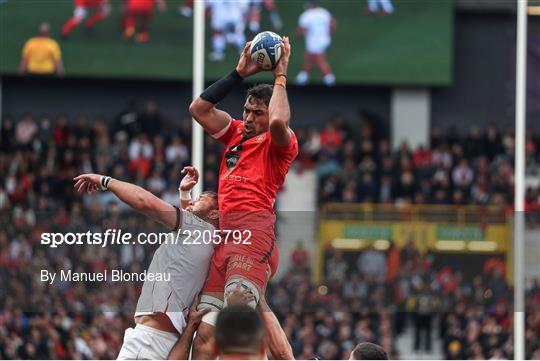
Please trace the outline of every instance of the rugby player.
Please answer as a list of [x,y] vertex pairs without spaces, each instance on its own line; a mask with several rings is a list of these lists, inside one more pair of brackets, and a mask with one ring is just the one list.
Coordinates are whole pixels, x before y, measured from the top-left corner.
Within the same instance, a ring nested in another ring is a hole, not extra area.
[[[266,84],[257,85],[248,90],[242,120],[235,120],[227,113],[217,108],[217,104],[224,99],[231,90],[242,83],[243,79],[261,71],[251,59],[249,41],[245,46],[236,68],[229,74],[209,87],[196,99],[192,102],[189,109],[196,121],[213,137],[227,146],[220,165],[218,199],[222,232],[228,230],[248,231],[250,244],[221,243],[215,250],[199,308],[211,308],[213,312],[205,315],[194,340],[194,359],[211,359],[214,352],[214,326],[217,313],[227,302],[227,295],[239,282],[256,297],[250,304],[254,309],[260,299],[267,280],[267,270],[272,275],[276,272],[278,261],[278,252],[274,230],[275,222],[274,204],[277,192],[283,183],[289,168],[298,153],[298,143],[294,132],[289,128],[290,110],[286,89],[287,72],[291,49],[288,37],[283,38],[282,55],[273,72],[275,80],[273,86]],[[274,349],[269,345],[274,357],[291,359],[290,345],[286,341]],[[263,311],[263,316],[271,313]]]
[[256,311],[246,305],[240,304],[228,306],[221,311],[217,318],[215,333],[216,342],[215,345],[215,352],[220,360],[247,360],[251,359],[260,360],[266,358],[266,346],[264,340],[264,330],[263,323]]
[[388,360],[388,356],[386,351],[380,346],[372,343],[366,342],[362,342],[356,346],[353,350],[350,355],[349,360]]
[[149,25],[153,15],[153,10],[156,5],[160,12],[165,12],[167,7],[165,0],[127,0],[124,11],[123,34],[125,39],[130,39],[137,31],[136,41],[144,43],[149,41]]
[[[148,273],[169,273],[170,282],[156,281],[145,281],[138,301],[134,319],[137,326],[126,330],[123,345],[118,356],[119,359],[166,359],[182,333],[190,343],[194,332],[206,310],[192,310],[187,321],[189,308],[200,291],[206,278],[210,261],[213,251],[213,244],[194,244],[183,234],[176,244],[171,242],[162,244],[155,252],[148,269]],[[76,191],[90,193],[109,190],[127,205],[160,223],[176,233],[178,229],[213,233],[218,228],[217,195],[213,192],[203,192],[198,199],[190,201],[185,210],[169,204],[138,186],[98,174],[84,174],[74,178]],[[183,171],[187,175],[181,180],[180,188],[183,193],[190,192],[197,182],[198,173],[194,167],[186,167]],[[187,360],[188,354],[178,356]]]
[[67,38],[75,27],[79,25],[86,17],[89,10],[93,10],[94,12],[93,16],[84,23],[84,26],[89,29],[109,16],[111,10],[109,0],[74,0],[74,11],[73,16],[62,26],[61,35],[63,38]]

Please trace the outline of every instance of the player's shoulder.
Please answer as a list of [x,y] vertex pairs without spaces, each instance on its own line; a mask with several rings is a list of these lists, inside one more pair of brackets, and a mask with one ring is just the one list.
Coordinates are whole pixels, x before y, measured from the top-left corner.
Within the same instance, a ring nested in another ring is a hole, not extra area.
[[51,47],[59,47],[59,46],[58,42],[54,39],[50,38],[47,38],[46,44]]
[[291,136],[295,138],[295,139],[297,138],[295,133],[293,129],[289,127],[289,129]]
[[231,140],[232,139],[236,139],[238,137],[242,137],[242,133],[244,125],[244,121],[240,120],[233,119],[230,124],[230,129],[231,127],[233,132]]
[[231,126],[243,126],[243,120],[236,119],[232,119],[231,122]]
[[207,229],[212,231],[216,228],[213,225],[200,218],[196,215],[190,212],[186,211],[184,211],[182,215],[183,215],[182,220],[182,227],[180,228],[187,229],[194,229],[192,228],[201,229]]
[[32,46],[40,42],[40,37],[31,37],[25,42],[25,46]]
[[301,13],[300,17],[304,19],[309,19],[313,16],[314,12],[314,9],[307,9],[302,13]]
[[325,8],[321,7],[317,7],[315,8],[307,9],[305,13],[308,14],[309,18],[313,18],[315,19],[324,16],[330,15],[330,12]]

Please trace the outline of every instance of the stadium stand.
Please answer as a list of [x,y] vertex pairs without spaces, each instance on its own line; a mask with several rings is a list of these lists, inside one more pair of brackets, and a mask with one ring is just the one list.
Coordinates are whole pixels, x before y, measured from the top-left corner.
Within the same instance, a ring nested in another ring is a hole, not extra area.
[[[47,289],[35,277],[37,269],[58,268],[98,271],[112,265],[135,271],[147,267],[153,250],[152,246],[117,247],[113,253],[87,247],[48,251],[35,247],[44,231],[112,228],[120,222],[135,231],[156,230],[153,224],[129,213],[106,193],[92,198],[76,195],[71,178],[82,172],[98,172],[139,184],[171,203],[178,203],[177,189],[180,168],[189,163],[189,120],[173,131],[160,124],[161,118],[158,107],[150,102],[142,113],[124,112],[111,123],[106,120],[25,115],[22,119],[5,118],[2,124],[0,148],[0,211],[8,217],[1,217],[0,234],[0,357],[5,359],[94,358],[116,359],[125,328],[130,327],[140,284],[123,283],[113,289],[104,284],[57,284]],[[293,265],[278,282],[270,285],[268,299],[291,342],[296,357],[306,359],[318,355],[325,359],[346,359],[358,342],[374,342],[383,346],[394,359],[401,356],[394,340],[410,324],[415,330],[415,348],[430,349],[431,329],[436,327],[447,359],[512,357],[512,320],[511,287],[507,284],[499,267],[484,267],[485,271],[472,279],[465,278],[456,268],[434,269],[429,254],[422,256],[412,247],[398,251],[403,271],[398,275],[384,256],[376,272],[387,277],[371,277],[368,272],[359,273],[336,253],[329,257],[324,280],[319,284],[313,283],[307,254],[300,249],[291,255]],[[393,151],[385,138],[376,138],[368,126],[359,129],[358,134],[338,117],[329,121],[325,129],[298,129],[301,151],[293,170],[299,172],[314,168],[320,178],[319,201],[403,203],[494,204],[507,208],[511,206],[513,129],[502,132],[491,126],[484,130],[473,128],[465,138],[452,131],[432,130],[431,148],[409,149],[406,144]],[[536,279],[527,292],[527,358],[540,358],[540,283]],[[205,188],[216,189],[216,174],[221,148],[207,136]],[[529,133],[527,147],[529,170],[537,169],[540,153],[538,139]],[[530,211],[539,209],[538,189],[527,190],[527,206]],[[530,216],[529,226],[537,226],[538,218]]]

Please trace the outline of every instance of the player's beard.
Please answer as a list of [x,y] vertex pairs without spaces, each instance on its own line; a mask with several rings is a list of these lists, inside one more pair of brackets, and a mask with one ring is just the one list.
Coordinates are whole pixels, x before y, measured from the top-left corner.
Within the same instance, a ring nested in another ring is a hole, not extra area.
[[194,206],[187,206],[185,210],[189,212],[202,219],[206,218],[207,212],[202,210],[198,210],[194,209]]
[[256,135],[256,129],[255,125],[251,126],[244,126],[244,137],[246,138],[250,138]]

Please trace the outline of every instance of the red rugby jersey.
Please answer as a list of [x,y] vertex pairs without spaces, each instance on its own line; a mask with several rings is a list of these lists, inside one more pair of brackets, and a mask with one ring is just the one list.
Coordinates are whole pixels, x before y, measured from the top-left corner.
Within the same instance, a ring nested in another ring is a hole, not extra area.
[[109,1],[105,0],[75,0],[75,6],[88,7],[96,7],[101,6],[107,3]]
[[243,121],[233,120],[228,129],[218,140],[227,146],[223,155],[220,167],[218,201],[220,211],[269,211],[273,213],[273,208],[277,192],[283,183],[286,175],[291,164],[298,154],[298,142],[296,136],[292,130],[289,144],[281,147],[272,144],[269,131],[248,139],[243,139]]

